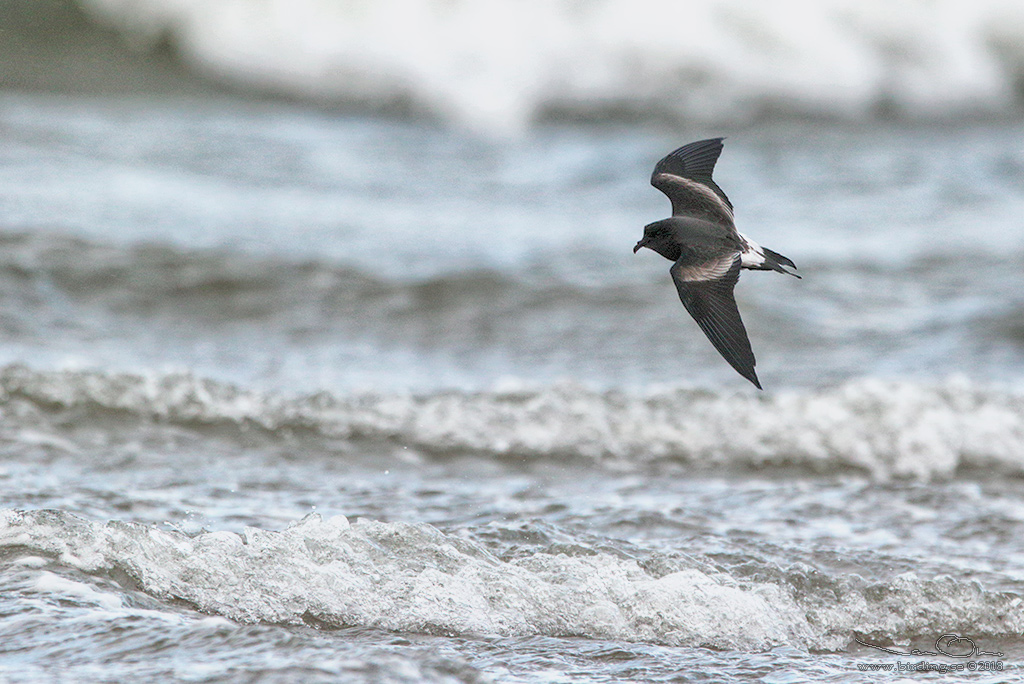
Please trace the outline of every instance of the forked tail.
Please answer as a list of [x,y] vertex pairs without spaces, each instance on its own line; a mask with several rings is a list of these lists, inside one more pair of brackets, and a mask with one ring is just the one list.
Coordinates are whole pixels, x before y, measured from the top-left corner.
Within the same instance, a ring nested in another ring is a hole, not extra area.
[[803,278],[796,273],[786,270],[786,267],[795,269],[797,268],[791,260],[783,255],[766,248],[761,248],[764,256],[764,261],[761,268],[764,270],[772,270],[799,278]]

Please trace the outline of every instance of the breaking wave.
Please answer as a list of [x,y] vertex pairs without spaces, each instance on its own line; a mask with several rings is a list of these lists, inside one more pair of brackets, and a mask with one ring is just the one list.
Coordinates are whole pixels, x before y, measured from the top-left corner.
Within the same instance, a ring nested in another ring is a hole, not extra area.
[[1024,395],[955,379],[938,384],[861,379],[830,388],[759,395],[674,388],[641,392],[599,391],[567,381],[544,386],[476,391],[449,390],[422,394],[366,392],[340,396],[324,392],[298,397],[255,391],[186,374],[113,374],[85,371],[36,371],[17,365],[0,369],[0,408],[22,400],[47,409],[75,409],[74,416],[87,420],[91,412],[119,412],[129,417],[193,426],[236,426],[261,429],[271,437],[301,430],[335,439],[359,439],[398,444],[438,455],[465,453],[533,460],[576,458],[623,470],[676,463],[701,469],[744,469],[801,468],[813,472],[860,470],[879,480],[949,478],[974,470],[1019,476],[1024,474]]
[[[10,554],[46,557],[86,573],[108,575],[160,599],[185,601],[203,612],[243,622],[371,627],[389,630],[465,636],[567,636],[726,649],[766,649],[782,645],[801,648],[836,649],[848,647],[854,634],[882,633],[902,637],[967,625],[975,636],[1018,635],[1024,626],[1016,594],[984,591],[979,584],[942,577],[924,580],[909,572],[885,582],[870,582],[855,576],[811,580],[807,572],[766,567],[759,580],[737,579],[724,572],[667,563],[649,564],[599,551],[575,553],[551,550],[503,560],[478,543],[427,525],[309,516],[278,533],[249,527],[242,532],[205,532],[192,537],[146,525],[122,522],[94,523],[60,511],[0,511],[0,545]],[[107,605],[118,598],[101,596]]]
[[142,50],[168,41],[195,70],[228,84],[318,100],[339,101],[385,110],[422,112],[481,129],[514,130],[539,119],[620,117],[708,122],[743,122],[774,113],[856,119],[895,114],[915,118],[945,118],[982,113],[1001,114],[1018,105],[1024,74],[1024,11],[1012,0],[954,3],[858,1],[759,3],[731,0],[690,3],[627,0],[459,3],[430,0],[392,2],[285,0],[208,3],[179,0],[78,0],[91,17],[120,31],[128,43]]

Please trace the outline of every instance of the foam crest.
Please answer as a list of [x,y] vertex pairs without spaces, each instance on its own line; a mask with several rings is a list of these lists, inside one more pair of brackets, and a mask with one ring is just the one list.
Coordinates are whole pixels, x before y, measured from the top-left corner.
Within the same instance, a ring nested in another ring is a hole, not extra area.
[[185,374],[157,375],[109,374],[85,371],[39,372],[20,366],[0,368],[0,403],[27,399],[44,406],[123,412],[138,417],[199,426],[230,424],[262,428],[272,436],[277,430],[307,430],[333,438],[384,440],[438,454],[466,452],[542,460],[580,458],[627,470],[669,461],[716,469],[797,467],[816,472],[854,469],[870,473],[875,478],[949,478],[971,469],[1018,475],[1024,472],[1024,396],[959,380],[935,383],[862,379],[828,389],[793,391],[762,395],[718,393],[692,389],[668,389],[639,393],[592,390],[570,382],[513,391],[444,391],[420,395],[365,393],[341,396],[322,393],[298,398],[249,390]]
[[577,637],[748,650],[787,645],[802,648],[844,648],[854,632],[912,635],[968,621],[977,634],[996,635],[1019,633],[1024,620],[1013,609],[1021,599],[1011,594],[985,592],[979,585],[946,578],[924,580],[908,573],[883,586],[837,580],[842,586],[800,585],[769,567],[762,576],[777,576],[777,581],[742,581],[723,573],[684,568],[659,574],[650,572],[635,561],[601,552],[575,554],[540,552],[510,560],[499,559],[474,542],[424,524],[349,521],[342,517],[324,520],[314,514],[278,533],[248,527],[243,533],[211,532],[191,537],[138,524],[89,522],[59,511],[0,511],[0,545],[54,556],[62,562],[89,573],[122,572],[146,592],[163,600],[184,600],[204,612],[244,622],[352,626],[464,636],[530,636]]
[[647,575],[636,563],[604,555],[578,557],[542,554],[508,562],[497,559],[480,546],[426,525],[361,521],[351,524],[342,517],[323,520],[314,514],[280,533],[249,528],[242,534],[219,532],[201,534],[193,538],[140,525],[114,522],[99,526],[61,512],[4,512],[0,528],[0,544],[27,546],[88,572],[122,570],[154,597],[188,601],[203,611],[241,621],[287,624],[319,623],[445,634],[527,636],[581,636],[678,644],[712,644],[725,648],[764,648],[791,640],[805,631],[800,613],[781,591],[771,586],[743,588],[726,579],[688,570],[657,578]]
[[394,0],[381,2],[281,0],[210,3],[187,0],[79,0],[94,17],[121,30],[131,44],[145,48],[167,35],[189,64],[226,82],[312,98],[353,102],[378,108],[419,110],[481,128],[510,130],[555,112],[582,117],[622,115],[708,121],[746,121],[770,111],[860,119],[882,109],[925,118],[1006,110],[1024,68],[1024,17],[1013,0],[983,0],[970,3],[906,2],[896,7],[883,0],[794,1],[770,4],[725,0],[681,4],[660,0],[603,0],[591,3],[490,1],[454,4],[440,0]]

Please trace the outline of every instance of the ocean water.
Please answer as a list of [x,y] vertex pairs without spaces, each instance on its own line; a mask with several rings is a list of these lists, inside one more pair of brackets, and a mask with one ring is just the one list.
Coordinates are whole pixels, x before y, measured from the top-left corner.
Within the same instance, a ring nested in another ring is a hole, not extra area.
[[723,124],[748,122],[782,111],[858,122],[877,113],[927,119],[999,114],[1020,106],[1019,90],[1024,67],[1024,12],[1018,0],[909,0],[895,5],[887,0],[783,0],[766,4],[745,0],[707,0],[699,3],[658,0],[452,0],[270,0],[209,3],[180,0],[78,0],[89,17],[118,31],[138,50],[168,42],[194,70],[211,79],[241,87],[330,102],[357,103],[365,107],[427,114],[477,130],[518,132],[534,121],[552,118],[636,118]]
[[[879,90],[848,116],[822,118],[800,97],[784,115],[693,118],[670,102],[607,116],[615,98],[574,99],[575,109],[518,86],[519,104],[476,116],[470,91],[448,100],[423,75],[406,78],[446,106],[432,109],[382,76],[374,103],[279,75],[305,102],[183,90],[110,95],[7,89],[0,105],[0,681],[690,682],[918,681],[906,667],[962,668],[977,682],[1020,681],[1024,642],[1024,141],[1013,51],[995,38],[1016,35],[1012,3],[972,3],[976,23],[948,22],[948,33],[914,33],[904,15],[885,17],[869,2],[855,27],[885,25],[905,42],[933,40],[991,76],[992,94],[967,108],[934,78],[926,115],[905,103],[878,111]],[[668,200],[647,184],[654,162],[677,145],[711,135],[728,135],[715,178],[734,202],[740,231],[795,260],[804,279],[745,271],[736,290],[766,391],[755,390],[721,359],[682,308],[661,257],[631,251],[645,224],[668,214]],[[82,6],[112,18],[141,46],[162,31],[155,18],[177,16],[171,43],[198,73],[217,65],[185,20],[212,4],[139,2],[131,14],[112,13],[118,3],[90,0]],[[268,38],[261,25],[307,33],[311,13],[354,6],[317,2],[286,18],[268,2],[221,41]],[[610,41],[599,55],[610,60],[633,37],[593,18],[620,10],[607,2],[582,5]],[[465,5],[411,4],[426,15],[484,22]],[[736,3],[708,3],[722,31],[734,31]],[[751,75],[741,100],[776,106]],[[828,88],[802,76],[799,87],[830,101]],[[243,90],[249,78],[225,67],[215,72]],[[364,31],[384,20],[366,3]],[[851,16],[832,2],[822,21]],[[969,13],[951,2],[942,17]]]

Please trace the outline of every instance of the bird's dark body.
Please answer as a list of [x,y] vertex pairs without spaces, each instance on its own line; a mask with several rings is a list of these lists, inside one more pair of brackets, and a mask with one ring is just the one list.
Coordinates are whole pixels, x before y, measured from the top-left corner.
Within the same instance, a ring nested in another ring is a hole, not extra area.
[[711,177],[722,148],[722,138],[693,142],[674,151],[657,163],[650,183],[668,196],[672,204],[673,216],[644,226],[644,236],[633,250],[647,247],[673,262],[670,272],[682,303],[723,357],[742,375],[760,389],[761,385],[754,370],[756,362],[733,295],[741,268],[756,270],[772,270],[800,277],[786,269],[796,267],[788,258],[758,245],[735,229],[732,203]]
[[655,251],[671,261],[685,260],[688,265],[705,262],[728,249],[740,249],[739,237],[723,232],[719,226],[706,220],[688,217],[671,217],[645,226],[645,235],[649,230],[658,237],[645,246]]

